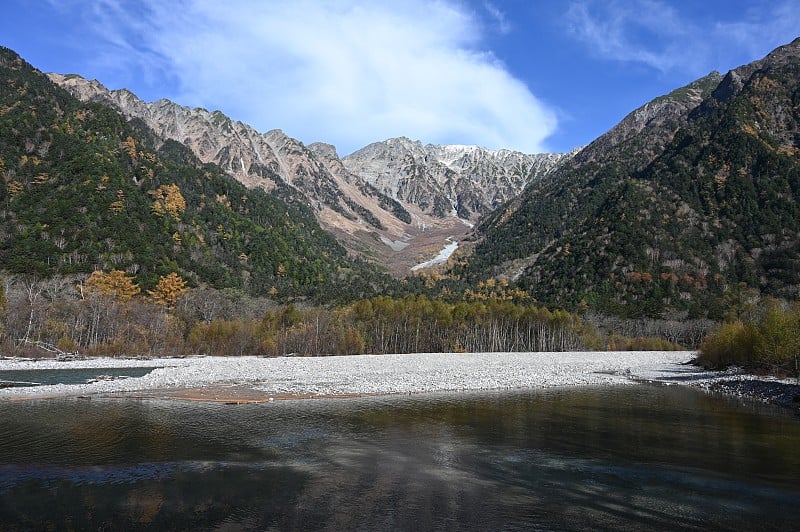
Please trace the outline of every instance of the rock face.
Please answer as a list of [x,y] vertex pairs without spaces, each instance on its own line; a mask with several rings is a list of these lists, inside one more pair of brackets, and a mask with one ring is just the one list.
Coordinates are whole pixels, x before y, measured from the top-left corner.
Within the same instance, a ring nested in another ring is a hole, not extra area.
[[278,130],[260,133],[247,124],[232,120],[221,112],[182,106],[165,99],[150,103],[144,102],[127,90],[109,90],[96,80],[88,80],[76,75],[47,74],[51,80],[84,101],[95,101],[117,109],[130,119],[140,119],[161,138],[174,140],[186,144],[204,163],[214,163],[248,187],[288,190],[312,207],[323,228],[334,233],[351,253],[387,266],[392,273],[403,275],[414,265],[435,255],[448,237],[459,240],[465,236],[472,223],[519,193],[527,183],[550,172],[574,154],[551,154],[529,155],[505,150],[491,151],[473,146],[435,146],[400,138],[372,144],[341,160],[333,145],[317,143],[307,146]]
[[400,201],[417,205],[424,212],[436,217],[443,217],[454,214],[464,219],[474,221],[519,194],[529,181],[542,177],[571,157],[575,152],[563,154],[527,154],[506,150],[493,151],[475,146],[451,145],[423,145],[418,141],[401,137],[371,144],[345,157],[342,161],[347,169],[360,176],[385,194]]
[[323,183],[332,179],[321,163],[314,158],[303,144],[276,129],[262,134],[244,123],[232,120],[221,112],[182,106],[165,99],[150,103],[145,103],[128,90],[109,90],[95,80],[89,80],[73,75],[48,74],[51,80],[65,88],[83,101],[95,101],[112,106],[129,118],[142,119],[160,138],[176,140],[188,146],[203,162],[216,164],[248,187],[260,186],[270,191],[279,180],[301,189],[306,185],[312,191],[319,189],[322,200],[325,196],[326,187]]
[[625,157],[625,164],[630,165],[630,171],[642,170],[670,142],[678,129],[686,125],[689,115],[720,82],[723,77],[716,71],[666,95],[656,98],[630,113],[611,129],[591,143],[570,162],[575,167],[594,162],[604,164],[609,158],[609,153],[618,158],[621,152]]

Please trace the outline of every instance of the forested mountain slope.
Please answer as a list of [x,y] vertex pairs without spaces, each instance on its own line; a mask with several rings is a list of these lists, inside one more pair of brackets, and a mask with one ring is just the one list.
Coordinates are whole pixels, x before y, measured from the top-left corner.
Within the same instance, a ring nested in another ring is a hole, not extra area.
[[[219,111],[186,107],[165,99],[146,103],[126,89],[110,90],[95,80],[88,80],[78,75],[49,73],[48,78],[82,101],[102,103],[116,109],[129,119],[140,119],[155,132],[159,144],[167,140],[176,141],[190,148],[201,161],[216,164],[228,174],[249,188],[260,188],[283,198],[301,201],[309,206],[323,228],[333,233],[352,254],[370,258],[385,246],[380,239],[381,235],[393,241],[408,232],[412,222],[411,214],[401,205],[350,173],[344,177],[333,169],[341,164],[334,148],[319,150],[313,145],[308,146],[278,130],[261,133],[249,125],[231,119]],[[404,274],[413,262],[400,269]]]
[[800,39],[778,49],[760,61],[732,70],[722,79],[715,73],[639,108],[546,179],[531,183],[519,199],[491,215],[478,230],[474,252],[453,269],[453,274],[472,282],[494,276],[511,278],[542,302],[559,306],[592,308],[630,315],[663,315],[667,310],[719,318],[729,306],[756,292],[796,299],[800,280]]
[[[467,226],[520,192],[529,180],[539,178],[572,154],[545,154],[529,155],[507,150],[493,151],[473,146],[429,146],[403,138],[374,143],[341,160],[332,145],[317,142],[307,146],[277,129],[263,133],[218,111],[183,106],[165,99],[147,103],[126,89],[110,90],[95,80],[88,80],[78,75],[49,73],[47,77],[82,101],[106,104],[118,110],[128,119],[140,119],[155,132],[160,142],[170,139],[188,146],[201,161],[214,163],[249,188],[259,188],[300,199],[310,206],[321,226],[333,234],[350,253],[381,265],[400,278],[407,275],[411,267],[436,255],[448,238],[459,240],[469,231]],[[456,215],[471,221],[466,226]]]
[[80,102],[8,49],[0,48],[0,174],[4,180],[0,189],[0,268],[10,272],[43,276],[117,269],[134,273],[143,288],[152,287],[159,277],[173,271],[194,283],[204,283],[219,288],[240,288],[255,294],[271,294],[277,298],[312,297],[323,300],[373,294],[379,288],[391,289],[392,281],[372,268],[348,259],[344,249],[318,225],[311,211],[277,183],[271,195],[260,189],[248,189],[211,164],[202,164],[188,148],[174,141],[156,143],[154,133],[140,120],[127,121],[118,112],[100,104]]

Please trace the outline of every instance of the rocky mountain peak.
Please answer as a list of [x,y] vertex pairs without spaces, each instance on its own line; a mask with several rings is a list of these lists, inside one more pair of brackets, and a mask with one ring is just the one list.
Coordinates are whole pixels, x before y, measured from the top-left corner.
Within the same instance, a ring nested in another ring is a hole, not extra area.
[[322,142],[316,142],[308,145],[309,150],[316,155],[328,159],[334,159],[338,160],[339,156],[335,146],[334,145]]
[[800,37],[792,42],[776,49],[762,59],[739,67],[730,71],[726,74],[705,104],[704,109],[716,108],[728,102],[742,91],[754,76],[763,76],[768,73],[773,73],[784,70],[797,71],[800,58]]
[[644,104],[627,115],[616,125],[577,154],[573,160],[575,164],[603,161],[611,149],[640,153],[637,157],[628,158],[627,161],[634,163],[630,170],[635,171],[644,167],[673,137],[675,133],[681,126],[686,124],[690,113],[704,103],[709,95],[717,88],[723,78],[717,71],[711,73],[689,84]]
[[343,158],[342,162],[349,171],[360,176],[382,192],[399,201],[414,203],[433,216],[445,217],[455,213],[462,218],[474,221],[520,193],[529,181],[538,179],[570,158],[573,154],[528,154],[507,150],[490,150],[476,146],[462,145],[424,145],[420,142],[401,137],[373,143]]

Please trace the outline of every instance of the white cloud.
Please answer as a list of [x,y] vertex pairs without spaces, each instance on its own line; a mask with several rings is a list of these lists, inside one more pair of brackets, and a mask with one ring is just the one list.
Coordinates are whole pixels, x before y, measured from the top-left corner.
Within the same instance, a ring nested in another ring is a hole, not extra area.
[[[132,71],[142,70],[145,77],[174,79],[174,93],[164,95],[184,104],[220,110],[261,130],[280,128],[305,142],[321,140],[337,144],[343,154],[376,140],[403,135],[429,142],[476,144],[497,148],[506,147],[530,152],[543,151],[545,139],[556,129],[556,115],[543,104],[490,53],[481,49],[481,22],[461,4],[451,0],[403,0],[380,2],[365,0],[272,0],[263,3],[244,0],[190,0],[180,3],[155,0],[135,3],[135,15],[130,3],[104,0],[92,15],[99,24],[96,30],[106,36],[107,49],[101,52]],[[502,24],[502,13],[496,9],[495,20]],[[113,56],[118,51],[126,51],[126,57]]]
[[565,17],[569,33],[588,47],[595,55],[608,60],[644,64],[662,73],[679,71],[694,75],[702,75],[713,69],[727,70],[764,55],[776,47],[797,38],[800,25],[800,5],[794,0],[786,0],[779,2],[751,2],[746,10],[730,5],[726,11],[714,9],[718,18],[713,19],[689,13],[689,6],[655,0],[584,0],[570,4]]

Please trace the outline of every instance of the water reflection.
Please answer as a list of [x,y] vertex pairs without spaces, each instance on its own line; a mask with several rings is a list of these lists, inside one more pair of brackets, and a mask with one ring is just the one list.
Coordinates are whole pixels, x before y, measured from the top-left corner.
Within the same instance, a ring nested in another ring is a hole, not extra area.
[[796,417],[761,406],[744,406],[684,388],[635,386],[511,393],[453,394],[337,400],[316,400],[239,406],[151,401],[47,401],[0,404],[0,529],[62,528],[276,529],[436,529],[731,528],[791,528],[800,516],[800,423]]

